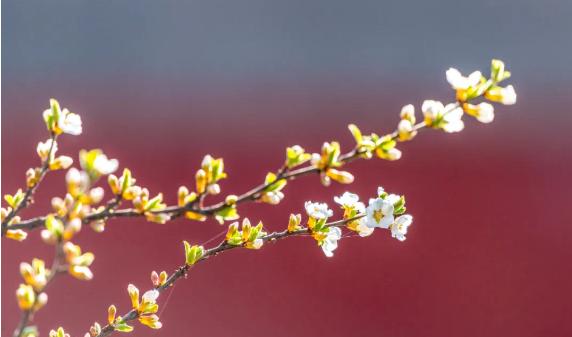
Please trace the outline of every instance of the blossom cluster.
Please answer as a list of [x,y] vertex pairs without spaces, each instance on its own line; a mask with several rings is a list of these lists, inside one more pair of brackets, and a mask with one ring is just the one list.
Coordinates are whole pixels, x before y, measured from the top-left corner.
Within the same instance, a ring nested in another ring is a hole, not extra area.
[[[376,198],[370,198],[367,206],[359,200],[359,195],[347,192],[333,199],[342,208],[345,228],[356,233],[362,237],[370,236],[376,228],[389,229],[392,236],[400,241],[405,241],[408,228],[411,224],[413,219],[411,215],[405,214],[405,197],[386,193],[383,188],[379,186]],[[342,238],[341,228],[327,225],[327,220],[334,214],[326,203],[316,203],[307,201],[305,205],[306,212],[309,217],[307,225],[313,237],[322,248],[325,255],[329,257],[333,256],[333,252],[338,246],[337,242]],[[299,223],[300,215],[292,215],[290,223]],[[294,226],[288,230],[294,231],[298,229]]]

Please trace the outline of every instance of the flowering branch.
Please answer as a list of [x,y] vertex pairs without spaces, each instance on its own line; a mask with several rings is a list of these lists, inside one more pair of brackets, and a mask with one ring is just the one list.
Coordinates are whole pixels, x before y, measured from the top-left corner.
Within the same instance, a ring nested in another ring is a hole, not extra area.
[[373,234],[375,228],[390,229],[392,236],[403,242],[407,231],[412,222],[412,216],[405,214],[405,200],[403,196],[389,194],[379,187],[375,198],[370,199],[367,209],[357,195],[347,192],[341,196],[333,198],[344,210],[343,219],[331,222],[327,219],[334,215],[326,203],[305,202],[305,207],[308,217],[306,226],[301,226],[302,216],[298,214],[291,214],[289,220],[287,228],[279,232],[265,233],[262,221],[253,227],[248,219],[244,217],[240,230],[238,221],[229,226],[225,239],[213,248],[207,249],[199,245],[191,245],[184,240],[185,252],[185,264],[176,269],[174,273],[169,276],[163,271],[160,276],[155,272],[151,272],[151,278],[154,288],[146,292],[139,302],[139,290],[133,285],[129,285],[128,290],[132,303],[132,309],[122,316],[116,317],[117,310],[114,304],[110,306],[108,312],[108,324],[103,327],[96,321],[84,337],[104,337],[115,331],[128,332],[133,330],[129,322],[137,319],[142,324],[155,329],[161,328],[162,324],[156,314],[158,307],[156,301],[161,293],[187,274],[194,265],[226,251],[238,248],[259,249],[267,242],[275,242],[281,239],[294,236],[311,236],[322,249],[326,256],[331,257],[341,238],[343,227],[349,231],[356,232],[363,237]]
[[66,109],[61,110],[59,104],[56,100],[52,99],[50,102],[50,108],[44,111],[43,117],[51,137],[44,143],[40,142],[37,147],[37,153],[41,160],[41,166],[37,168],[30,168],[26,173],[26,181],[27,187],[24,193],[20,188],[14,195],[5,195],[4,199],[9,204],[8,208],[2,208],[0,214],[2,235],[18,241],[22,241],[27,237],[27,233],[18,228],[7,228],[21,220],[17,215],[19,212],[33,202],[33,195],[46,174],[51,170],[66,169],[72,165],[73,159],[67,156],[54,157],[57,150],[57,136],[63,133],[75,135],[81,134],[82,130],[82,124],[79,115],[72,113]]
[[[261,201],[273,204],[280,202],[284,195],[279,190],[271,194],[264,192],[278,183],[285,185],[286,181],[310,174],[321,173],[323,185],[329,185],[331,179],[344,183],[353,183],[353,175],[347,172],[334,169],[359,158],[371,159],[373,151],[381,159],[396,160],[401,157],[401,152],[396,147],[396,141],[407,141],[415,137],[419,130],[428,127],[445,130],[447,132],[459,132],[465,127],[461,119],[464,112],[484,123],[490,123],[494,118],[493,107],[485,102],[475,105],[468,103],[484,95],[491,100],[512,105],[517,98],[511,85],[505,88],[496,87],[497,83],[511,76],[497,60],[493,60],[493,69],[499,68],[496,77],[484,81],[480,72],[475,72],[465,79],[454,69],[448,70],[447,77],[457,92],[457,102],[444,106],[441,102],[429,100],[424,102],[422,109],[425,119],[415,125],[415,108],[411,105],[404,106],[401,112],[401,120],[396,130],[381,137],[374,134],[370,136],[363,136],[357,126],[350,124],[349,128],[357,143],[354,149],[344,154],[339,155],[339,146],[337,142],[325,143],[322,149],[322,155],[314,154],[310,158],[300,146],[288,147],[286,163],[275,173],[269,173],[274,177],[238,196],[229,194],[224,201],[208,206],[201,205],[207,194],[217,194],[221,191],[216,181],[209,186],[215,187],[208,193],[202,192],[183,205],[166,207],[144,213],[132,208],[114,210],[120,200],[116,199],[112,207],[106,207],[104,210],[86,215],[83,219],[84,224],[119,217],[135,217],[145,215],[162,223],[185,214],[192,220],[205,220],[206,216],[216,216],[220,221],[237,219],[238,215],[235,209],[238,204],[250,201]],[[32,229],[43,226],[46,217],[38,217],[13,224],[13,229]],[[312,158],[311,164],[293,170],[292,168],[305,162]],[[232,213],[224,217],[216,215],[226,210]],[[333,160],[319,162],[323,159],[333,156],[338,156]],[[203,168],[206,162],[214,160],[208,155],[203,162]],[[479,86],[475,87],[479,81]]]
[[[9,196],[6,201],[13,207],[7,213],[1,223],[2,235],[6,234],[9,237],[16,240],[22,240],[26,238],[27,234],[21,230],[8,230],[7,227],[22,209],[26,208],[32,201],[32,197],[40,183],[50,168],[50,158],[53,158],[55,151],[57,135],[51,133],[51,138],[45,143],[48,145],[48,149],[44,159],[41,164],[40,168],[30,169],[26,172],[27,180],[27,187],[23,194],[20,188],[14,196]],[[44,153],[45,147],[43,147],[42,152]]]
[[[320,153],[307,153],[298,145],[286,148],[286,160],[279,170],[267,174],[263,183],[240,195],[227,195],[222,202],[205,205],[207,196],[220,194],[219,182],[227,177],[222,158],[205,157],[195,175],[195,188],[193,192],[183,185],[177,192],[177,204],[169,206],[164,203],[162,192],[152,198],[148,189],[138,185],[130,170],[125,168],[120,178],[112,173],[118,169],[118,160],[109,158],[99,149],[80,151],[79,162],[81,169],[71,168],[66,173],[67,194],[62,198],[54,197],[51,201],[53,212],[45,216],[23,220],[16,214],[31,203],[34,191],[49,170],[68,169],[74,161],[68,156],[54,157],[57,150],[56,136],[62,133],[77,135],[82,131],[81,118],[65,109],[61,110],[57,101],[50,100],[50,109],[44,111],[44,119],[51,137],[47,142],[38,144],[37,151],[42,161],[41,167],[27,171],[27,191],[5,196],[9,207],[1,209],[2,235],[20,241],[26,238],[27,230],[42,227],[41,236],[45,243],[56,245],[56,256],[51,270],[46,269],[42,260],[34,259],[31,265],[23,262],[20,270],[24,280],[17,292],[18,303],[22,312],[22,318],[14,333],[15,337],[37,337],[37,331],[28,325],[34,315],[48,300],[44,290],[57,274],[65,272],[81,280],[90,280],[93,276],[89,267],[95,258],[91,252],[81,254],[81,248],[70,241],[87,223],[97,232],[102,232],[108,219],[119,217],[144,217],[150,222],[163,223],[180,216],[200,222],[212,216],[220,223],[239,219],[237,208],[239,204],[254,201],[277,205],[284,197],[283,189],[288,182],[304,175],[319,174],[322,184],[329,185],[332,180],[345,184],[353,183],[354,175],[340,168],[356,159],[371,159],[374,155],[382,159],[397,160],[402,156],[396,144],[413,139],[422,128],[440,129],[449,133],[461,131],[464,127],[463,117],[466,113],[484,124],[494,120],[494,107],[488,102],[472,103],[480,98],[504,104],[515,104],[516,94],[512,86],[500,87],[499,83],[511,77],[500,60],[492,60],[490,78],[485,78],[478,70],[465,77],[458,70],[450,68],[445,75],[456,93],[456,101],[446,105],[438,101],[427,100],[422,103],[423,120],[416,124],[415,109],[411,104],[402,107],[400,121],[395,131],[386,135],[364,134],[354,123],[348,126],[356,143],[352,150],[342,154],[338,141],[324,143]],[[370,199],[367,208],[356,195],[348,192],[333,199],[344,209],[343,220],[326,222],[333,214],[326,204],[306,202],[307,224],[301,227],[301,215],[291,214],[287,230],[269,233],[264,232],[262,221],[255,227],[245,218],[240,229],[238,221],[230,224],[225,240],[215,247],[208,249],[185,242],[186,263],[169,277],[166,272],[152,274],[154,289],[145,293],[140,302],[138,289],[130,284],[129,291],[133,308],[122,317],[116,317],[116,308],[112,304],[108,313],[108,325],[102,327],[96,322],[87,334],[93,337],[106,335],[114,331],[129,332],[134,328],[126,323],[135,319],[152,328],[160,328],[156,300],[160,293],[187,273],[193,265],[225,251],[237,248],[259,249],[265,243],[292,236],[310,235],[322,249],[326,256],[331,257],[342,235],[342,227],[363,237],[372,235],[375,228],[389,229],[394,238],[403,241],[413,218],[405,212],[405,197],[389,194],[380,187],[376,196]],[[104,188],[95,186],[101,177],[107,177],[107,182],[113,196],[105,205],[100,205],[104,195]],[[50,337],[70,337],[61,329],[50,331]],[[120,208],[123,202],[130,202],[132,207]]]
[[13,337],[20,337],[36,331],[35,327],[27,327],[33,316],[34,312],[37,311],[47,304],[48,297],[44,290],[52,283],[56,276],[66,271],[63,260],[62,244],[57,244],[55,248],[54,260],[51,269],[46,269],[43,261],[38,259],[34,259],[31,265],[24,262],[20,264],[20,272],[27,284],[21,284],[17,292],[18,303],[22,313],[20,321],[13,333]]
[[[224,240],[214,247],[206,250],[197,258],[193,261],[188,260],[160,284],[147,292],[149,298],[155,302],[161,293],[170,287],[176,282],[182,278],[186,277],[191,267],[200,262],[216,256],[227,251],[238,248],[245,247],[247,244],[237,245],[230,244],[227,240]],[[141,318],[142,314],[136,307],[123,315],[117,317],[113,316],[109,323],[97,330],[98,323],[94,324],[90,330],[93,332],[99,332],[94,336],[99,337],[107,336],[116,331],[125,331],[127,323]],[[274,242],[288,237],[312,235],[312,231],[307,227],[304,227],[291,231],[287,229],[283,231],[270,233],[257,238],[262,242]],[[346,226],[350,222],[356,221],[366,216],[361,214],[352,218],[339,220],[327,223],[323,226],[326,228],[337,228]],[[155,319],[150,319],[154,321],[153,328],[160,328],[160,323]],[[86,336],[93,336],[87,333]],[[203,248],[197,248],[199,251]]]

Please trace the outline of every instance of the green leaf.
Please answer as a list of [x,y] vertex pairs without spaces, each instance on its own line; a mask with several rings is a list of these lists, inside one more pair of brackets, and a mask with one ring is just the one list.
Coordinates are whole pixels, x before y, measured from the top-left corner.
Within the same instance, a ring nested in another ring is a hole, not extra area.
[[400,199],[394,204],[394,208],[400,208],[404,206],[405,204],[405,198],[404,196],[400,196]]
[[124,332],[129,332],[133,331],[133,326],[131,326],[125,323],[119,323],[115,325],[114,328],[115,331]]
[[358,146],[361,145],[363,139],[362,134],[358,127],[357,126],[353,124],[349,124],[348,127]]
[[48,231],[54,235],[58,237],[62,235],[64,230],[64,226],[62,222],[56,218],[53,214],[49,214],[51,215],[48,215],[45,221],[45,226]]
[[226,221],[230,221],[238,219],[239,217],[238,213],[235,207],[235,205],[230,205],[228,206],[223,208],[215,213],[215,219],[221,224],[223,224],[225,220]]
[[52,117],[55,123],[56,122],[60,119],[59,118],[61,111],[59,103],[56,99],[50,99],[50,104],[52,112]]
[[159,194],[150,200],[148,202],[145,207],[146,212],[147,211],[151,211],[156,209],[154,208],[158,208],[159,205],[162,201],[162,193],[159,193]]
[[21,336],[24,337],[34,337],[39,336],[39,332],[36,326],[26,326],[22,331]]
[[124,193],[132,184],[131,179],[132,181],[132,177],[131,172],[129,169],[125,168],[123,172],[123,176],[122,177],[123,179],[121,188],[121,192]]
[[213,182],[217,182],[217,181],[226,177],[226,174],[224,174],[224,163],[222,158],[218,158],[220,159],[213,160],[211,164],[211,171]]
[[186,260],[186,264],[188,265],[192,265],[202,258],[205,252],[204,247],[202,246],[195,245],[191,246],[187,241],[184,241]]
[[287,183],[286,179],[282,179],[276,180],[277,176],[273,173],[271,172],[266,175],[265,181],[265,185],[269,185],[263,190],[267,192],[279,191],[284,188]]
[[394,209],[394,215],[401,215],[405,213],[406,209],[406,207],[402,207],[398,209]]

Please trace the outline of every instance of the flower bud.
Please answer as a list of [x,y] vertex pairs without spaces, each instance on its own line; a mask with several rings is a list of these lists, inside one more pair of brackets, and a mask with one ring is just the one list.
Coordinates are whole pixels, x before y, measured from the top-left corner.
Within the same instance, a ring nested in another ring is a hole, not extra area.
[[207,187],[208,194],[215,195],[219,194],[221,190],[220,187],[220,185],[215,183],[216,184],[212,184]]
[[40,173],[37,169],[36,169],[31,168],[26,171],[26,182],[28,187],[32,187],[36,185],[39,179]]
[[73,163],[73,159],[71,157],[67,156],[60,156],[56,158],[49,164],[49,166],[50,170],[54,170],[65,169],[69,168]]
[[499,82],[509,78],[510,76],[510,72],[506,71],[505,70],[505,65],[503,61],[497,59],[493,59],[491,62],[491,80],[495,82]]
[[225,203],[228,205],[233,205],[237,203],[238,197],[235,195],[228,195],[225,199]]
[[288,232],[293,232],[301,228],[300,226],[301,220],[301,214],[299,214],[293,215],[295,214],[290,214],[288,226]]
[[104,231],[105,229],[105,223],[103,220],[99,220],[90,223],[90,227],[93,228],[91,229],[97,233],[100,233]]
[[31,309],[35,302],[35,293],[31,285],[21,284],[17,290],[16,293],[18,304],[21,310],[27,310]]
[[407,141],[412,139],[417,133],[417,131],[414,131],[414,127],[411,121],[407,119],[402,119],[399,123],[397,128],[398,132],[398,139],[401,141]]
[[185,212],[185,218],[192,220],[201,221],[205,221],[207,217],[204,215],[200,213],[190,211],[186,211],[188,212]]
[[160,285],[159,282],[159,276],[156,271],[152,271],[151,276],[151,281],[154,287],[158,287]]
[[159,285],[161,286],[165,284],[167,280],[168,276],[168,274],[164,271],[162,271],[159,276]]
[[168,214],[164,213],[157,213],[147,212],[146,211],[145,216],[147,220],[148,221],[161,224],[164,224],[169,221],[171,217]]
[[108,177],[108,184],[111,190],[114,195],[119,195],[121,191],[120,190],[121,187],[120,186],[117,176],[110,174]]
[[80,280],[90,280],[93,278],[93,274],[89,268],[89,267],[85,266],[73,265],[74,266],[70,266],[69,271],[70,274],[74,277]]
[[46,305],[48,301],[48,296],[46,293],[42,292],[43,293],[38,294],[34,305],[33,308],[34,311],[36,311],[40,309]]
[[177,193],[178,199],[178,206],[182,207],[183,206],[186,204],[185,201],[186,198],[189,194],[189,190],[184,186],[180,186],[178,190],[178,195]]
[[276,205],[280,203],[280,201],[284,198],[284,194],[282,192],[278,191],[273,191],[275,192],[267,192],[262,194],[260,199],[261,201],[272,205]]
[[154,314],[149,315],[141,316],[139,318],[140,323],[149,327],[153,329],[159,329],[162,327],[162,323],[159,320],[158,316]]
[[101,327],[99,323],[97,322],[95,322],[90,328],[90,332],[91,336],[95,337],[101,333]]
[[133,310],[134,309],[138,309],[139,305],[139,291],[137,287],[132,284],[129,284],[128,287],[128,293],[131,300]]
[[13,230],[8,229],[6,232],[6,237],[13,240],[18,241],[22,241],[26,239],[27,237],[27,233],[21,229]]
[[201,194],[205,193],[207,180],[206,173],[203,169],[199,169],[196,174],[195,176],[197,193]]
[[350,173],[346,171],[341,171],[334,169],[329,169],[326,171],[326,175],[333,180],[343,184],[349,184],[353,182],[354,180],[354,176]]
[[[47,161],[51,156],[52,158],[57,151],[57,142],[56,142],[51,139],[49,139],[45,142],[39,142],[37,146],[37,151],[38,155],[42,161],[43,162]],[[51,148],[51,152],[50,154],[50,150]]]
[[63,234],[63,238],[66,242],[72,239],[74,235],[80,231],[81,231],[82,225],[82,221],[81,219],[76,217],[70,220],[64,230]]
[[414,124],[416,120],[415,115],[415,109],[413,105],[409,104],[402,107],[400,114],[401,119],[409,121],[412,124]]
[[109,324],[113,324],[115,320],[117,310],[115,306],[114,305],[110,305],[108,309],[108,322]]

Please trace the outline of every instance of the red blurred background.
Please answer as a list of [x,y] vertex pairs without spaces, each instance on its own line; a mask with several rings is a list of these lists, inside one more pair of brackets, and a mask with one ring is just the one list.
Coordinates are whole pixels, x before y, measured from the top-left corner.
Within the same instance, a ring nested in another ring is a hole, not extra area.
[[[366,199],[380,186],[407,196],[408,210],[416,219],[404,244],[382,231],[367,239],[343,239],[333,259],[327,259],[310,238],[289,239],[257,251],[232,251],[198,267],[159,300],[164,327],[157,332],[136,324],[135,335],[244,336],[572,336],[571,250],[572,218],[568,211],[572,163],[569,138],[570,70],[553,50],[546,56],[557,61],[539,63],[523,51],[524,44],[514,42],[504,49],[492,40],[490,50],[482,40],[477,47],[505,58],[513,73],[519,100],[516,106],[498,107],[495,122],[486,126],[467,118],[465,130],[457,135],[427,130],[410,143],[402,144],[403,158],[395,163],[378,160],[354,162],[347,168],[358,177],[353,185],[322,187],[316,177],[304,177],[286,186],[286,199],[278,206],[251,204],[243,206],[240,213],[255,221],[263,219],[269,229],[283,229],[291,212],[303,212],[304,200],[333,202],[332,197],[348,190]],[[247,72],[226,77],[202,75],[197,77],[178,59],[185,72],[176,75],[160,67],[140,71],[138,58],[107,60],[95,41],[91,50],[76,39],[67,42],[51,36],[56,45],[83,46],[84,57],[72,62],[73,52],[66,49],[48,50],[47,57],[23,53],[46,32],[23,29],[27,17],[40,15],[9,1],[8,34],[8,61],[3,63],[2,116],[2,193],[12,193],[24,184],[24,170],[36,164],[35,145],[47,137],[41,116],[51,96],[82,116],[85,133],[78,137],[64,136],[60,142],[60,153],[75,156],[80,149],[101,148],[124,167],[130,167],[139,183],[154,192],[163,191],[169,204],[174,202],[179,185],[193,186],[193,175],[205,153],[223,157],[230,177],[222,183],[223,194],[239,193],[262,181],[266,173],[282,165],[284,147],[296,144],[317,152],[323,141],[337,139],[347,151],[354,145],[346,125],[355,122],[365,132],[385,133],[395,127],[401,106],[428,98],[452,100],[452,93],[444,79],[444,71],[457,57],[465,72],[488,66],[489,52],[468,56],[451,48],[448,59],[439,61],[436,46],[426,45],[407,73],[398,73],[407,66],[397,60],[408,51],[396,40],[385,41],[395,49],[395,57],[365,66],[306,72],[304,67],[259,75],[241,55],[229,57],[236,63],[229,68],[215,60],[212,67],[230,71],[242,68]],[[150,270],[172,271],[183,262],[183,240],[201,244],[226,229],[211,221],[200,223],[178,220],[161,226],[138,219],[110,220],[105,232],[97,235],[86,226],[74,241],[97,256],[92,268],[96,277],[88,283],[61,276],[49,289],[49,304],[34,317],[42,335],[61,325],[74,336],[82,336],[94,321],[105,322],[108,304],[115,304],[122,313],[129,309],[128,283],[148,289]],[[37,256],[50,260],[52,249],[42,243],[36,230],[23,244],[2,240],[2,335],[10,334],[19,317],[14,291],[19,283],[18,264]],[[21,214],[30,217],[48,212],[50,197],[64,194],[63,172],[50,174],[38,191],[35,205]],[[89,34],[111,38],[109,53],[127,52],[118,39],[97,30]],[[548,21],[557,10],[549,8],[539,20],[554,29],[559,21]],[[86,33],[96,21],[78,21],[71,26]],[[146,61],[175,54],[176,49],[144,56]],[[522,25],[521,21],[511,21],[501,32],[508,34]],[[327,46],[328,62],[345,64]],[[100,53],[102,61],[93,64],[88,51]],[[35,61],[47,66],[36,72]],[[454,42],[458,35],[444,37]],[[511,41],[504,35],[497,40]]]

